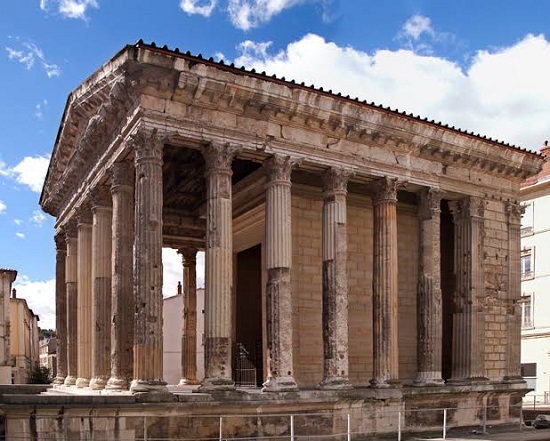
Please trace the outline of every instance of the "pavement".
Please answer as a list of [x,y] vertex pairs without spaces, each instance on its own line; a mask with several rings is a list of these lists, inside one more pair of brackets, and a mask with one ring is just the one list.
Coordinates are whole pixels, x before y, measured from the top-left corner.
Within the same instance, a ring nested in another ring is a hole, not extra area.
[[[546,440],[550,441],[550,429],[535,429],[532,427],[524,426],[522,430],[510,431],[500,431],[496,430],[493,432],[489,429],[487,434],[479,433],[472,433],[454,434],[452,433],[447,436],[445,441],[483,441],[487,440],[498,441],[542,441]],[[440,437],[427,438],[416,438],[417,441],[443,441],[444,439]]]

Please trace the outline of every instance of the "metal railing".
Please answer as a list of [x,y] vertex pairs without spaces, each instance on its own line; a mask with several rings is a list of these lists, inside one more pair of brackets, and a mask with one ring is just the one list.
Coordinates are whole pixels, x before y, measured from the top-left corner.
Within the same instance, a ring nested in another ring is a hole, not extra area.
[[[86,413],[73,413],[66,410],[62,415],[31,414],[25,427],[20,433],[9,432],[9,440],[66,441],[78,440],[123,441],[244,441],[252,440],[277,441],[307,441],[311,440],[346,441],[369,438],[379,435],[399,441],[427,433],[447,440],[449,433],[463,437],[488,433],[496,422],[502,423],[501,407],[484,404],[483,406],[454,408],[406,409],[383,411],[373,409],[369,412],[362,407],[316,412],[277,414],[185,415],[99,415],[104,409],[93,409]],[[525,429],[521,403],[510,408],[509,423],[515,421],[513,429],[519,433]],[[463,424],[464,415],[470,415],[473,423],[464,428]]]
[[541,394],[529,394],[523,397],[523,408],[529,408],[535,410],[538,408],[548,408],[550,405],[550,391],[546,391]]

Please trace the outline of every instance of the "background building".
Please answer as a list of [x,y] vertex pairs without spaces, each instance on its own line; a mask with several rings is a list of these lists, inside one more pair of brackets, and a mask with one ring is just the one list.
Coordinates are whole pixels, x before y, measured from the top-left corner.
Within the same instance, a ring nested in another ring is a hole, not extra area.
[[[170,297],[164,298],[163,303],[163,379],[170,385],[179,384],[182,377],[182,338],[183,316],[183,295],[179,287],[176,295]],[[196,341],[197,361],[197,375],[198,379],[204,378],[204,345],[203,341],[204,325],[204,289],[197,289],[197,337]]]
[[40,366],[49,369],[49,375],[51,379],[55,378],[57,374],[57,337],[48,337],[40,340],[39,343],[39,362]]
[[[521,242],[521,264],[522,294],[519,305],[521,312],[521,351],[522,375],[533,390],[529,395],[538,395],[537,399],[541,401],[550,399],[550,253],[550,165],[547,161],[539,174],[527,180],[521,190],[521,199],[524,204],[525,210],[522,217]],[[546,142],[541,152],[548,155],[550,148]]]
[[12,365],[12,378],[13,384],[22,384],[29,383],[32,370],[38,366],[39,362],[39,350],[38,323],[39,317],[29,308],[25,299],[20,299],[16,297],[16,291],[13,289],[13,295],[10,301],[10,342]]
[[9,338],[10,330],[10,297],[12,289],[12,285],[17,276],[17,271],[9,269],[0,269],[0,384],[4,384],[11,383],[11,363]]

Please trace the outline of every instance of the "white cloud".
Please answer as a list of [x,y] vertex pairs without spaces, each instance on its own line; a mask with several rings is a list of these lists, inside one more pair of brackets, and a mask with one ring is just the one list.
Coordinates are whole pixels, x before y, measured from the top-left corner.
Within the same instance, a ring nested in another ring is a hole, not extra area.
[[246,31],[268,22],[276,15],[280,13],[284,10],[305,2],[305,0],[229,0],[228,7],[228,11],[231,22],[238,28]]
[[210,16],[217,3],[217,0],[180,0],[180,8],[188,14],[197,14],[202,15],[206,17]]
[[33,215],[30,219],[30,221],[34,224],[39,227],[43,227],[42,226],[47,219],[45,215],[39,210],[35,210],[34,212],[33,210]]
[[15,217],[14,222],[16,225],[20,225],[22,224],[22,220],[17,218],[16,219]]
[[7,209],[7,205],[1,200],[0,201],[0,214],[5,213],[6,209]]
[[[163,248],[162,252],[163,268],[163,296],[167,297],[175,295],[177,291],[177,286],[178,282],[183,282],[183,272],[182,259],[175,249]],[[197,287],[204,287],[204,252],[197,252],[197,259],[196,271],[197,277]]]
[[61,75],[61,69],[58,65],[50,63],[47,61],[43,52],[36,44],[29,42],[20,42],[19,38],[12,39],[21,47],[17,50],[10,46],[6,46],[6,49],[9,59],[16,61],[24,65],[27,70],[32,69],[37,61],[45,71],[47,76],[50,78]]
[[409,37],[413,38],[414,40],[418,40],[422,34],[427,34],[431,36],[435,35],[434,29],[432,28],[431,19],[427,17],[420,15],[414,15],[406,21],[402,28],[402,34]]
[[43,116],[44,110],[48,103],[46,99],[45,99],[41,102],[35,105],[35,117],[40,120],[44,117]]
[[472,58],[470,66],[466,68],[444,58],[421,55],[410,50],[379,50],[369,53],[328,42],[318,35],[308,34],[299,40],[289,44],[286,49],[274,54],[268,54],[269,43],[247,41],[238,46],[242,54],[234,62],[257,70],[268,72],[335,91],[423,116],[531,149],[537,149],[548,136],[548,122],[550,118],[550,89],[546,78],[550,68],[550,43],[542,36],[529,35],[512,46],[490,51],[480,51]]
[[40,0],[40,8],[44,11],[49,12],[51,3],[57,5],[57,12],[67,18],[87,20],[87,10],[93,8],[98,9],[100,4],[95,0]]
[[25,238],[25,234],[22,232],[16,232],[15,235],[19,238],[23,239]]
[[34,192],[40,193],[43,185],[49,163],[49,156],[35,156],[33,157],[27,156],[14,167],[9,169],[4,163],[0,162],[0,175],[1,175],[13,178],[19,183],[27,186]]
[[16,290],[18,298],[24,298],[27,302],[28,306],[32,309],[34,313],[40,317],[39,326],[44,329],[55,329],[55,279],[43,281],[32,281],[24,275],[17,278],[13,286]]

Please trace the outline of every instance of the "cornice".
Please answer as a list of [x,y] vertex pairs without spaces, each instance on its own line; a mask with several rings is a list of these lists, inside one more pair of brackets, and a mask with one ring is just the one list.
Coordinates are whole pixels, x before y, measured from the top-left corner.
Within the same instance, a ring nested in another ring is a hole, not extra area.
[[[128,124],[128,114],[134,114],[142,96],[152,96],[185,104],[240,115],[286,127],[303,129],[309,133],[321,135],[327,151],[337,151],[340,143],[349,142],[368,147],[375,147],[436,162],[441,165],[480,170],[484,173],[519,181],[540,171],[544,158],[539,154],[415,116],[313,87],[226,64],[180,52],[145,44],[140,41],[135,45],[126,47],[76,89],[69,96],[39,203],[45,211],[56,217],[74,194],[80,181],[90,173],[95,161]],[[266,148],[272,140],[264,139],[258,148]]]

